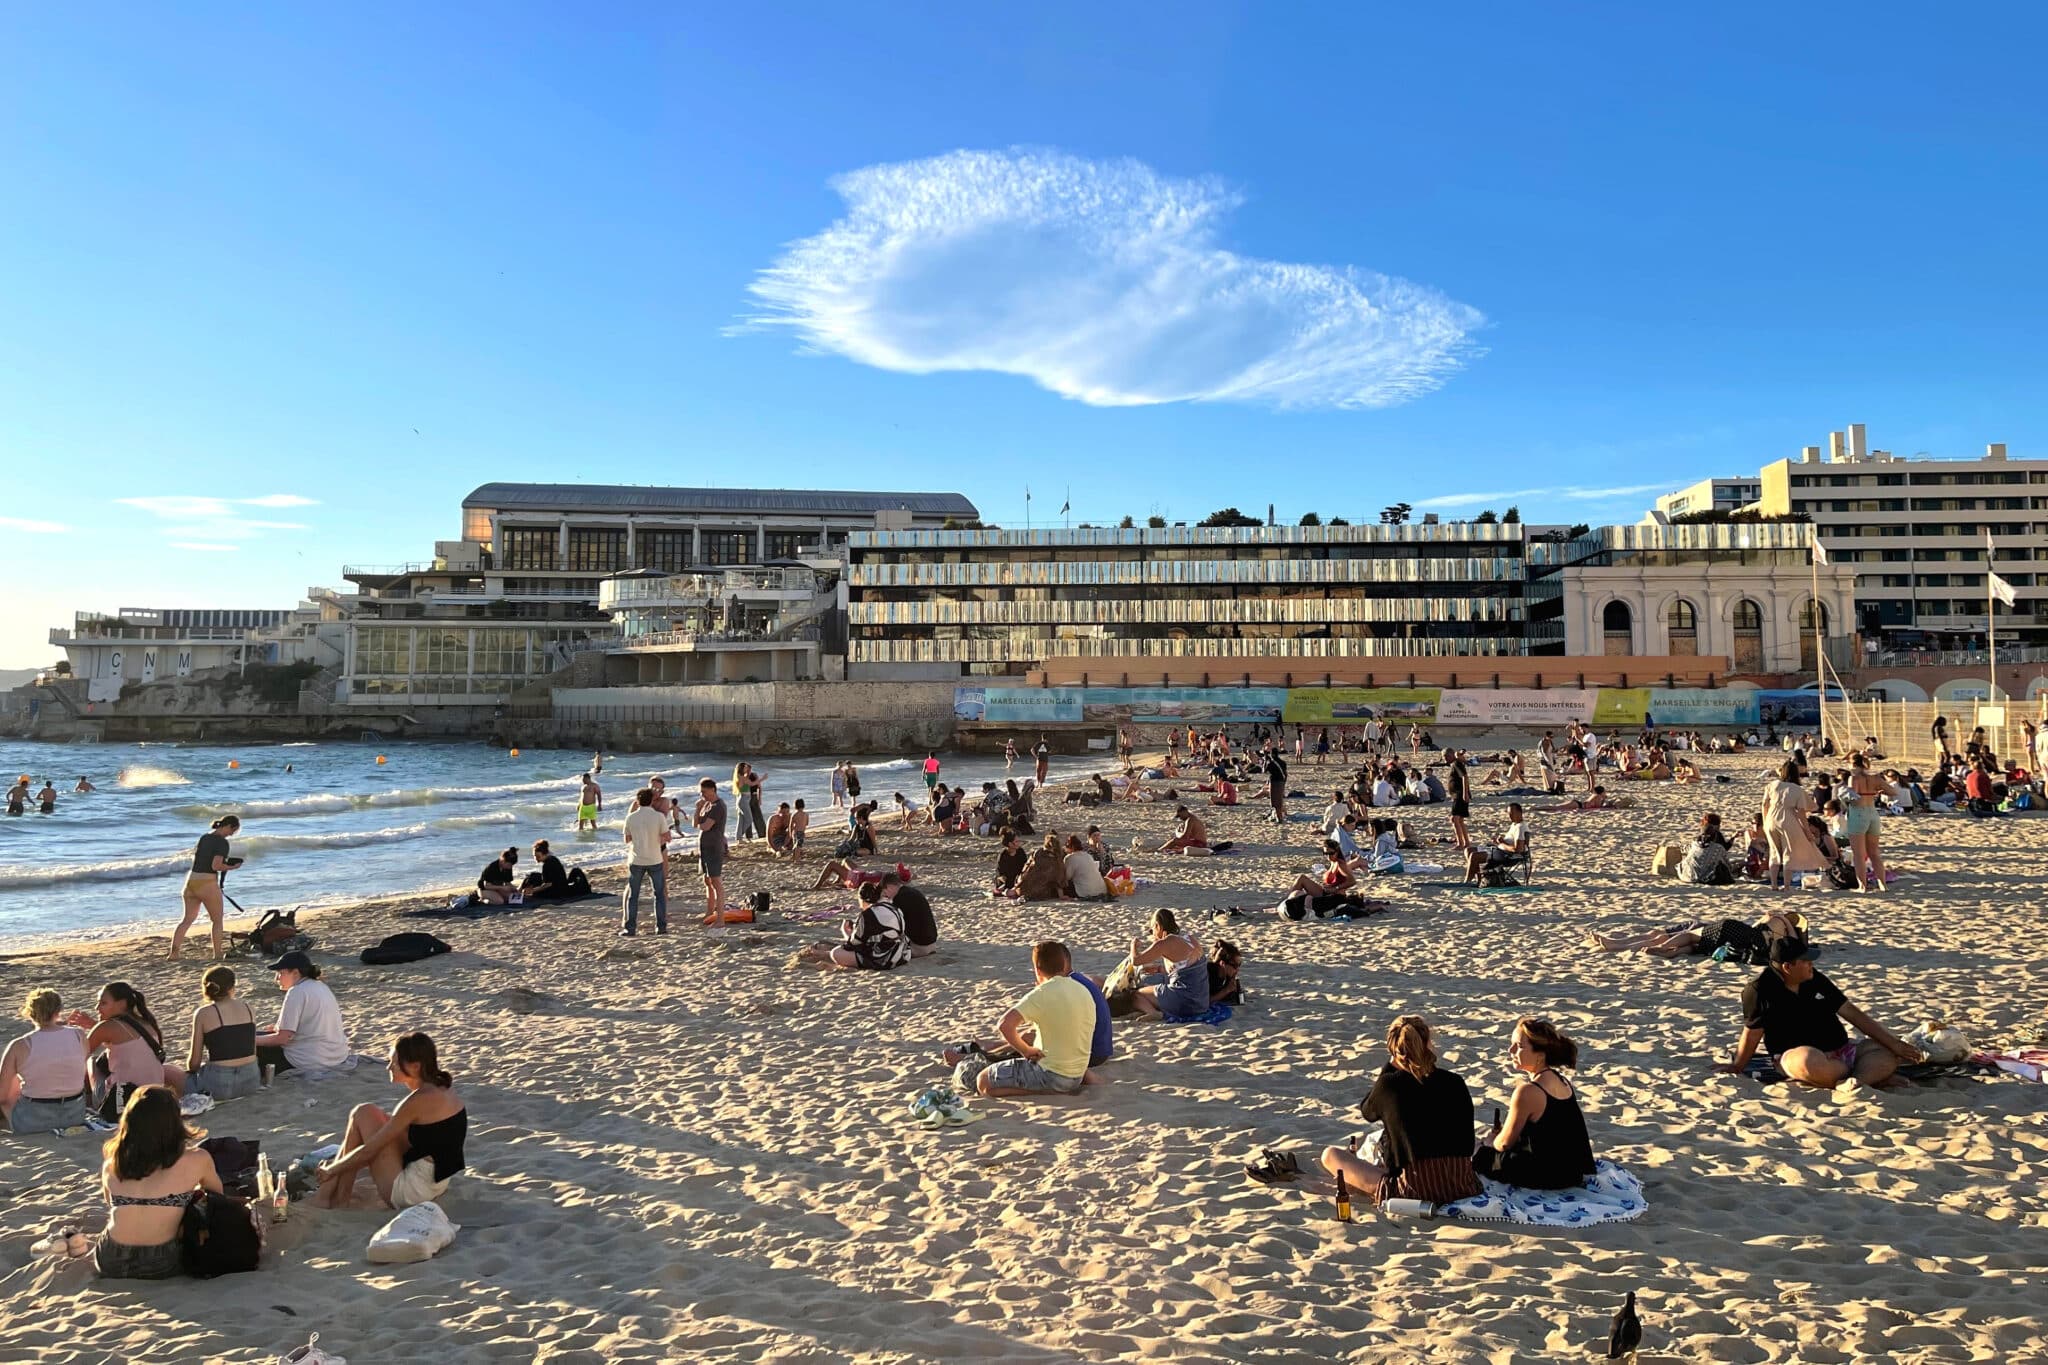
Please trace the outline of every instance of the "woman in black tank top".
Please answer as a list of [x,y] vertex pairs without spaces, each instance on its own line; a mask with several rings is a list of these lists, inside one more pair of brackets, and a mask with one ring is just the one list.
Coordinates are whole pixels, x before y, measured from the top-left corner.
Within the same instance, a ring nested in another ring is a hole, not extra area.
[[193,1012],[186,1071],[192,1076],[191,1088],[223,1100],[243,1097],[260,1089],[255,1040],[257,1029],[251,1008],[235,997],[236,978],[231,968],[215,964],[201,979],[206,1002]]
[[1576,1188],[1596,1169],[1588,1132],[1575,1089],[1557,1071],[1576,1066],[1577,1045],[1545,1019],[1524,1018],[1516,1024],[1510,1052],[1521,1076],[1506,1119],[1489,1144],[1481,1146],[1474,1163],[1479,1173],[1511,1185],[1540,1189]]

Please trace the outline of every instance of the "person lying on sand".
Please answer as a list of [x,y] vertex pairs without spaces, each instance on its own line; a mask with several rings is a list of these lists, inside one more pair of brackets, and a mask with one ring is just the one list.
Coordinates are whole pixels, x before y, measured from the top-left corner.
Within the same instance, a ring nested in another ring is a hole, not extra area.
[[[1889,1081],[1901,1063],[1923,1061],[1923,1053],[1895,1036],[1853,1004],[1833,982],[1813,968],[1811,944],[1803,937],[1789,936],[1775,940],[1770,949],[1770,963],[1742,993],[1744,1027],[1732,1060],[1715,1069],[1740,1075],[1761,1046],[1789,1079],[1828,1090],[1852,1079],[1872,1087]],[[1846,1020],[1864,1034],[1866,1041],[1850,1041],[1841,1021]]]
[[1508,863],[1528,853],[1529,845],[1521,803],[1509,804],[1508,810],[1509,824],[1490,846],[1475,842],[1466,854],[1466,875],[1468,881],[1478,881],[1487,866]]
[[901,910],[882,897],[882,885],[879,881],[863,885],[858,892],[863,907],[858,916],[841,922],[842,938],[839,943],[823,942],[808,945],[797,954],[801,960],[837,969],[890,970],[911,960],[912,947]]
[[1339,894],[1354,887],[1356,879],[1349,861],[1345,857],[1341,846],[1336,839],[1328,839],[1322,844],[1327,865],[1319,877],[1305,873],[1298,875],[1293,884],[1283,893],[1283,899],[1295,896],[1309,896]]
[[1604,808],[1607,803],[1607,794],[1604,785],[1596,785],[1587,797],[1572,800],[1550,807],[1533,808],[1533,813],[1575,813],[1595,811]]
[[1097,1021],[1097,996],[1069,975],[1073,963],[1066,945],[1053,939],[1034,944],[1032,957],[1036,986],[998,1020],[997,1033],[1013,1054],[997,1061],[978,1049],[967,1049],[955,1067],[955,1087],[963,1092],[995,1097],[1035,1094],[1075,1094],[1092,1081],[1089,1068]]
[[1172,910],[1161,907],[1152,917],[1149,937],[1143,934],[1133,937],[1130,959],[1141,979],[1151,974],[1163,977],[1158,984],[1141,986],[1134,997],[1139,1013],[1146,1017],[1198,1018],[1210,1008],[1206,959],[1201,943],[1194,935],[1180,930]]
[[1766,959],[1770,943],[1785,936],[1807,937],[1808,929],[1806,918],[1796,911],[1776,911],[1753,925],[1738,919],[1724,919],[1712,924],[1697,919],[1651,931],[1631,934],[1588,933],[1586,940],[1589,945],[1605,953],[1640,951],[1652,956],[1667,958],[1690,955],[1709,955],[1726,945],[1732,958],[1740,962]]

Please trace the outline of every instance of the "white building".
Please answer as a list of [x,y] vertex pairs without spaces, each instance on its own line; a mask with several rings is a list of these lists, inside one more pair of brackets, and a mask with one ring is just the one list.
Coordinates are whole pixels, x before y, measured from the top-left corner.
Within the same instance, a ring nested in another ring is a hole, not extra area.
[[1761,479],[1757,477],[1743,478],[1710,478],[1658,498],[1654,508],[1667,519],[1709,512],[1732,512],[1757,501],[1761,495]]
[[123,608],[114,614],[78,612],[71,627],[52,628],[49,642],[64,649],[73,676],[86,681],[90,700],[113,700],[126,683],[151,683],[253,666],[315,662],[324,666],[340,662],[340,630],[323,628],[320,602],[310,599],[295,610]]

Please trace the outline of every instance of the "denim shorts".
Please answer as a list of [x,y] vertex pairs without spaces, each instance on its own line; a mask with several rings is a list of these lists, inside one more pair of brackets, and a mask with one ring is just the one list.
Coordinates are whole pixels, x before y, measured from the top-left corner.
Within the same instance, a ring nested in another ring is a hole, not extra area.
[[36,1099],[23,1097],[13,1106],[10,1129],[17,1134],[56,1132],[86,1122],[85,1098],[82,1094],[65,1099]]
[[215,1101],[225,1101],[245,1097],[259,1092],[261,1064],[253,1061],[239,1066],[227,1066],[209,1061],[203,1065],[193,1077],[191,1088],[212,1097]]

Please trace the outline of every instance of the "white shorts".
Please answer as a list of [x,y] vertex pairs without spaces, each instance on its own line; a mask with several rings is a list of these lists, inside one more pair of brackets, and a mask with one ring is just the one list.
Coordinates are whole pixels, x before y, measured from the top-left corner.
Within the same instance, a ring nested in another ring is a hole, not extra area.
[[433,1179],[434,1164],[430,1158],[421,1158],[405,1165],[393,1183],[390,1202],[395,1209],[402,1209],[419,1204],[438,1200],[450,1184],[448,1180],[437,1181]]

